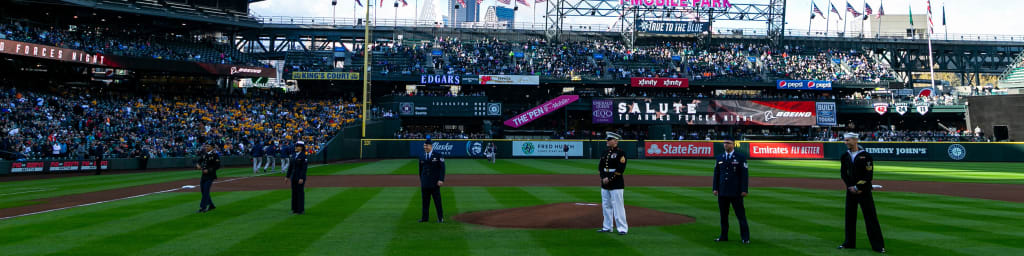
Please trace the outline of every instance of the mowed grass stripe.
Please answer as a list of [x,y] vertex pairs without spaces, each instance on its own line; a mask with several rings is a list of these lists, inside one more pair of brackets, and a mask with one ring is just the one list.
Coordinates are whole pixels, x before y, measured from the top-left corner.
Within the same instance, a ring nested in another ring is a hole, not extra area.
[[[795,227],[812,226],[797,219],[782,216],[777,219],[772,215],[766,216],[757,211],[756,207],[745,200],[748,222],[750,227],[752,246],[739,245],[739,226],[734,211],[730,208],[730,229],[729,234],[730,242],[718,244],[712,241],[720,232],[717,199],[702,189],[695,190],[689,189],[644,187],[634,189],[638,196],[656,198],[675,204],[690,206],[682,213],[697,218],[699,230],[690,234],[700,234],[690,239],[698,243],[703,239],[725,254],[725,252],[743,254],[750,250],[780,253],[782,255],[796,254],[817,255],[827,254],[834,250],[833,243],[828,235],[817,233],[808,234],[808,229],[801,229]],[[820,231],[822,227],[813,227]],[[821,247],[813,246],[807,245],[821,245]]]
[[495,170],[503,174],[519,174],[523,173],[542,174],[555,174],[559,171],[551,170],[545,165],[536,163],[536,161],[520,159],[498,159],[496,162]]
[[446,159],[446,172],[450,173],[457,172],[464,170],[467,172],[477,174],[499,174],[501,173],[491,167],[495,166],[485,159],[468,159],[464,160],[452,161],[456,159]]
[[[454,188],[442,187],[441,192],[442,201],[445,211],[446,223],[436,223],[437,217],[432,200],[430,207],[430,221],[425,223],[418,223],[414,221],[400,223],[395,230],[399,235],[392,238],[387,247],[387,255],[469,255],[469,247],[464,226],[455,222],[450,217],[456,215],[459,211],[459,201],[454,192]],[[411,200],[403,215],[403,219],[417,220],[420,216],[421,200]],[[414,193],[413,197],[419,197],[419,193]]]
[[[328,231],[312,242],[300,255],[330,255],[343,254],[382,255],[386,254],[386,246],[393,237],[401,235],[395,232],[395,228],[401,223],[415,221],[415,219],[402,219],[403,209],[408,206],[411,201],[409,195],[413,192],[413,188],[387,188],[382,190],[347,217],[345,221],[336,224]],[[414,199],[418,202],[418,193]]]
[[[168,212],[189,210],[182,204],[193,200],[185,195],[177,195],[159,199],[139,200],[134,204],[117,207],[100,208],[95,212],[72,216],[56,221],[35,224],[26,226],[6,227],[0,231],[0,250],[5,255],[37,255],[54,252],[59,249],[79,245],[83,239],[95,238],[92,234],[109,234],[111,228],[134,229],[136,221],[149,221],[153,218]],[[120,218],[110,219],[110,212],[117,212]],[[54,243],[54,241],[61,241],[61,243]]]
[[[166,212],[164,216],[151,222],[138,224],[136,229],[128,232],[113,232],[108,236],[95,236],[91,242],[77,247],[54,253],[54,255],[88,254],[103,255],[127,255],[155,245],[225,221],[242,215],[252,209],[259,209],[286,199],[284,191],[267,191],[255,193],[218,193],[213,196],[213,200],[219,207],[210,213],[195,213],[194,210],[188,211]],[[221,196],[235,199],[224,203],[219,201]],[[196,201],[193,209],[198,209],[198,196]],[[96,246],[98,245],[117,245],[115,246]],[[127,244],[123,241],[133,241]],[[200,193],[194,193],[197,197]]]
[[[527,255],[548,255],[543,246],[532,237],[529,230],[496,228],[463,223],[459,225],[464,225],[467,233],[467,240],[471,255],[508,255],[512,256]],[[461,187],[456,190],[462,202],[462,213],[518,207],[505,204],[499,200],[518,198],[513,195],[496,195],[491,188],[477,187]]]
[[[307,213],[303,215],[293,215],[282,218],[286,220],[276,224],[272,227],[256,234],[225,250],[220,251],[219,255],[283,255],[296,254],[303,251],[310,245],[339,223],[344,221],[354,212],[360,209],[369,200],[378,194],[383,188],[354,188],[339,192],[335,191],[330,197],[307,208]],[[263,244],[273,244],[282,243],[289,246],[252,246]],[[283,210],[290,210],[290,199],[288,208]]]
[[[967,216],[971,219],[1000,220],[1014,220],[1024,216],[1019,209],[1012,207],[1024,204],[1018,203],[978,199],[974,202],[968,202],[957,200],[965,198],[936,195],[926,195],[907,192],[892,192],[875,190],[875,198],[881,203],[902,208],[909,207],[933,214],[942,214],[953,217],[960,217]],[[1010,221],[1002,221],[998,225],[1006,225],[1024,228],[1024,222]],[[771,188],[780,192],[787,192],[802,193],[802,189],[786,188]],[[835,200],[845,200],[842,192],[838,192]],[[936,196],[943,200],[935,200]],[[826,199],[833,199],[830,197],[822,197]]]
[[[806,234],[835,239],[836,246],[844,240],[844,200],[824,200],[814,198],[815,193],[795,193],[779,194],[767,189],[757,192],[763,195],[768,195],[759,200],[762,205],[757,207],[770,207],[771,211],[762,211],[758,213],[771,220],[771,225],[777,226],[798,227]],[[949,244],[939,244],[948,238],[943,235],[925,231],[902,227],[908,219],[896,218],[886,214],[883,207],[878,213],[885,243],[887,250],[915,252],[923,253],[933,251],[937,254],[941,251],[945,255],[975,255],[958,249],[945,247]],[[858,213],[857,236],[857,247],[863,250],[871,249],[866,233],[862,215]]]
[[[630,193],[626,201],[628,205],[639,206],[699,218],[697,222],[686,224],[653,228],[637,228],[639,235],[653,236],[644,240],[661,240],[665,243],[680,247],[675,251],[685,251],[703,255],[730,255],[748,253],[756,253],[764,255],[815,255],[805,250],[790,249],[801,247],[784,244],[779,244],[767,240],[749,244],[741,244],[738,236],[733,235],[730,242],[715,243],[711,240],[719,234],[719,229],[717,219],[707,215],[715,215],[717,211],[704,209],[692,210],[680,210],[684,207],[693,209],[693,206],[680,204],[662,197],[654,197],[640,193]],[[738,233],[738,225],[733,225],[733,233]],[[706,215],[696,216],[691,212],[698,212]],[[698,192],[691,190],[686,190],[690,195]],[[655,244],[651,247],[665,247]],[[670,209],[665,206],[675,206]]]
[[411,174],[418,174],[419,172],[419,164],[418,160],[409,160],[404,162],[400,167],[393,169],[393,170],[390,174],[394,175]]
[[[903,210],[907,208],[914,208],[914,205],[901,205],[894,207],[890,204],[886,204],[885,199],[876,197],[875,201],[878,208],[879,221],[883,226],[883,237],[886,233],[886,227],[892,227],[897,235],[891,237],[901,238],[906,237],[932,237],[929,242],[930,246],[940,247],[970,255],[981,253],[998,253],[994,251],[971,251],[968,247],[972,245],[987,245],[987,247],[1004,247],[1008,249],[1021,245],[1018,241],[1022,240],[1019,230],[1015,230],[1018,234],[990,230],[978,229],[969,225],[969,219],[942,217],[926,213],[935,209],[919,209],[919,211]],[[817,202],[822,207],[839,213],[840,220],[844,217],[845,199],[836,201],[811,193],[800,193],[800,200],[785,199],[798,193],[780,193],[769,190],[763,192],[778,207],[790,208],[810,213],[811,209],[797,206],[800,202],[809,203]],[[862,211],[858,208],[858,230],[864,233],[863,216]],[[915,236],[903,236],[898,233],[907,231],[912,232]],[[842,222],[835,221],[837,228],[843,228]],[[956,237],[948,236],[950,232],[958,233]],[[948,241],[941,244],[930,245],[938,241]],[[956,226],[950,225],[946,223],[952,223],[963,224]],[[889,236],[885,236],[887,241],[892,240]],[[896,223],[888,226],[887,222]],[[907,240],[895,239],[899,242]],[[783,194],[789,197],[778,196]],[[827,206],[826,204],[835,201]],[[858,240],[858,245],[862,244]]]
[[334,175],[355,175],[378,174],[389,174],[414,161],[416,159],[388,159],[386,160],[380,160],[361,165],[357,167],[335,172]]
[[[139,255],[167,255],[174,254],[195,256],[212,255],[218,252],[223,252],[222,248],[233,246],[238,246],[239,242],[248,239],[290,218],[290,200],[285,200],[257,209],[251,209],[245,214],[218,224],[200,229],[181,237],[158,244],[135,253]],[[307,194],[307,203],[315,205],[321,203],[329,197],[334,196],[344,190],[338,189],[316,189]],[[230,192],[234,193],[255,193],[253,192]],[[290,239],[288,235],[280,238]],[[254,247],[252,243],[247,247]],[[216,236],[218,239],[209,239]]]

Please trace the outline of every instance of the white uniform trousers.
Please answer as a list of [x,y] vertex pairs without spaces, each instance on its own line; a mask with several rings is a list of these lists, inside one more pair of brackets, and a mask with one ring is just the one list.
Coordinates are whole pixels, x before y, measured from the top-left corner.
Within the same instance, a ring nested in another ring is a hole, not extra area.
[[622,232],[628,232],[628,224],[627,224],[623,198],[624,189],[617,189],[613,190],[601,189],[602,201],[602,207],[604,219],[603,224],[603,229],[608,230],[612,230],[613,224],[617,227],[617,231]]

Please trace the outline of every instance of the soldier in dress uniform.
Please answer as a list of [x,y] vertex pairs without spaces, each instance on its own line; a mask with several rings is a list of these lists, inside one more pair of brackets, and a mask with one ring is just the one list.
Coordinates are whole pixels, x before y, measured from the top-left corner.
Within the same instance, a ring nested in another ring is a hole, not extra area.
[[750,235],[743,201],[744,197],[748,195],[748,172],[747,157],[735,151],[734,139],[728,138],[723,141],[724,153],[716,157],[716,162],[714,170],[713,187],[713,194],[718,197],[718,204],[720,212],[720,218],[721,232],[719,237],[714,240],[720,242],[728,241],[729,217],[728,219],[730,205],[733,207],[738,219],[740,226],[742,243],[746,244],[750,244]]
[[885,253],[884,241],[877,215],[872,193],[873,160],[870,154],[858,146],[859,135],[855,133],[848,133],[843,136],[848,150],[841,156],[841,177],[846,187],[845,222],[845,240],[837,249],[852,249],[856,247],[857,208],[859,204],[862,209],[868,236],[873,250],[880,253]]
[[294,152],[289,156],[290,162],[287,168],[286,182],[290,183],[292,191],[292,214],[304,214],[304,187],[307,176],[307,166],[308,168],[307,157],[305,151],[305,146],[303,142],[299,141],[294,148]]
[[599,163],[599,173],[601,180],[601,194],[602,198],[603,222],[602,228],[597,232],[612,232],[613,223],[620,235],[626,235],[628,231],[628,227],[623,198],[624,186],[624,180],[623,176],[626,166],[626,162],[625,152],[618,147],[618,142],[622,137],[614,132],[607,132],[607,150],[602,157]]
[[216,172],[221,166],[219,156],[216,152],[213,151],[213,146],[208,143],[203,145],[203,150],[200,155],[200,158],[197,164],[196,168],[202,170],[201,181],[200,185],[201,189],[202,197],[200,205],[199,213],[204,213],[215,209],[216,208],[211,198],[210,193],[211,187],[213,183],[217,178]]
[[419,166],[419,171],[421,187],[422,209],[422,214],[419,222],[427,222],[429,219],[429,205],[431,198],[433,198],[439,223],[443,223],[443,210],[440,189],[444,182],[445,178],[445,165],[443,155],[432,151],[432,139],[427,139],[424,144],[423,148],[425,153],[420,157]]

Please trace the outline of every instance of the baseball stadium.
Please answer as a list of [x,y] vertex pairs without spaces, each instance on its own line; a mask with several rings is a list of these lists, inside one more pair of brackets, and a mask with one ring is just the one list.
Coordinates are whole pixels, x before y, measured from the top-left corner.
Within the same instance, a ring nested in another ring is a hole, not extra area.
[[0,0],[0,255],[880,255],[1024,255],[1024,142],[1024,34],[1013,34],[1024,21],[1014,16],[1024,3],[971,3],[967,1],[711,0],[389,0]]

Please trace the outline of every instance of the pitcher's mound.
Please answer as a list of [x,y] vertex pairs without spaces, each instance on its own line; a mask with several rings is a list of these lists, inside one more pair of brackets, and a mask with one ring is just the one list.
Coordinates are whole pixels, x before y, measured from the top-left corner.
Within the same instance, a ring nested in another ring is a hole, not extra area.
[[[560,203],[530,207],[494,210],[468,213],[455,216],[454,219],[462,222],[502,228],[600,228],[603,220],[603,216],[600,204],[576,203]],[[645,226],[666,226],[694,222],[695,218],[676,214],[668,213],[646,208],[626,205],[626,212],[627,220],[630,227]]]

